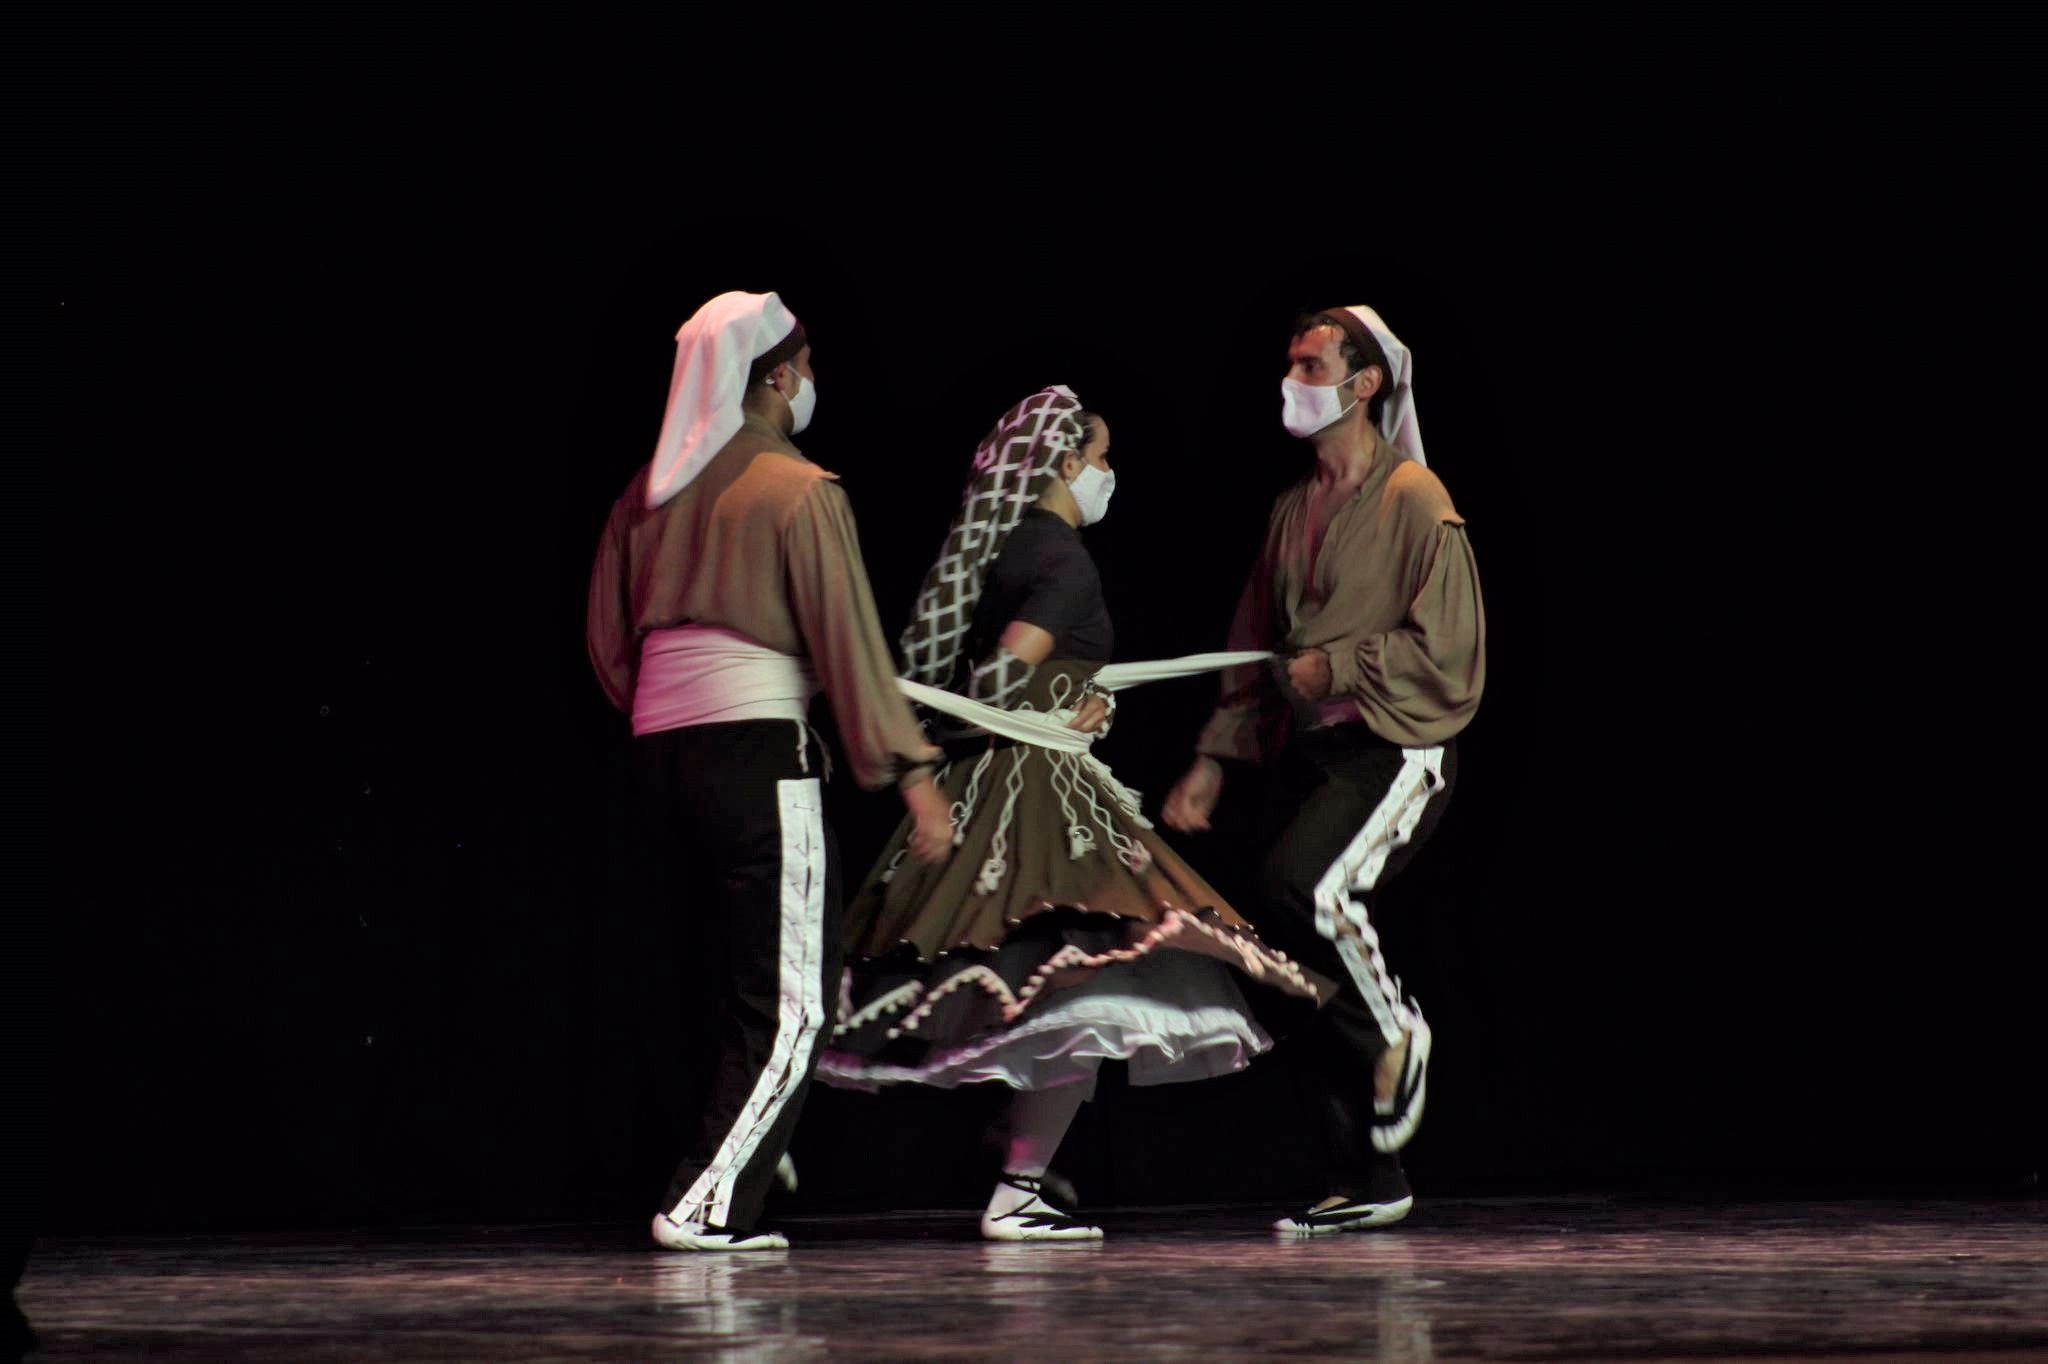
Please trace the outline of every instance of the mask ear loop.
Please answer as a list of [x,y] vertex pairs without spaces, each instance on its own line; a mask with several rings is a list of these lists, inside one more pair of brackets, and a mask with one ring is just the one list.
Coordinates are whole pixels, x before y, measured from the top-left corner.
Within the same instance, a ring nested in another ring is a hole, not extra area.
[[[1349,404],[1342,408],[1332,423],[1343,420],[1364,401],[1357,396],[1356,390],[1354,387],[1351,391],[1351,400]],[[1352,383],[1363,374],[1362,370],[1357,373],[1340,380],[1335,387],[1340,387],[1345,384]]]

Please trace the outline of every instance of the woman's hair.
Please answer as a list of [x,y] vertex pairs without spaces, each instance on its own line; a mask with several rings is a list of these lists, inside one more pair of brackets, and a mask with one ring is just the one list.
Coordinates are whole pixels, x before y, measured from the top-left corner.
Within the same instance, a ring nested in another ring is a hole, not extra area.
[[[1082,432],[1082,441],[1083,447],[1093,437],[1092,425],[1098,420],[1102,420],[1102,414],[1092,410],[1083,408],[1076,412],[1075,417],[1080,425]],[[1077,449],[1075,453],[1079,454],[1081,450]]]

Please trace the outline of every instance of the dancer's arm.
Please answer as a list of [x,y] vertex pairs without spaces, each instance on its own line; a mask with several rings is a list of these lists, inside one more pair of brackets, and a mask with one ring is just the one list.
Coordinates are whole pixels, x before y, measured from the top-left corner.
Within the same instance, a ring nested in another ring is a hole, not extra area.
[[1430,550],[1400,626],[1388,631],[1339,639],[1328,645],[1328,694],[1354,699],[1375,731],[1398,742],[1426,744],[1463,728],[1477,708],[1484,684],[1485,615],[1475,560],[1461,523],[1445,520],[1435,526]]
[[[1013,618],[1005,626],[993,651],[972,666],[964,690],[968,698],[1005,710],[1014,709],[1027,693],[1036,669],[1051,657],[1059,632],[1072,626],[1078,602],[1095,591],[1092,566],[1076,563],[1072,556],[1040,553],[998,557],[984,592],[1015,603]],[[1100,728],[1109,708],[1095,697],[1082,704],[1070,727],[1087,733]]]
[[616,507],[603,528],[592,569],[586,616],[586,642],[588,655],[602,689],[615,709],[631,712],[638,644],[630,616],[625,579],[622,534]]
[[[1225,670],[1221,676],[1219,703],[1195,744],[1197,753],[1212,759],[1233,759],[1256,763],[1266,759],[1273,713],[1279,699],[1273,684],[1270,664],[1242,664]],[[1267,539],[1239,597],[1224,646],[1228,651],[1260,651],[1273,649],[1280,633],[1275,620],[1273,566],[1281,549],[1282,516],[1279,504],[1270,519]]]
[[[1182,832],[1206,831],[1223,789],[1224,773],[1219,757],[1258,762],[1264,757],[1270,691],[1268,665],[1236,665],[1222,672],[1220,701],[1197,741],[1195,759],[1170,792],[1162,808],[1162,818],[1169,828]],[[1261,650],[1269,647],[1271,583],[1263,553],[1242,591],[1225,646],[1230,650]]]
[[[971,699],[1003,709],[1013,709],[1026,693],[1038,666],[1049,658],[1056,639],[1047,629],[1023,619],[1014,619],[1006,626],[995,650],[971,670],[964,692]],[[1086,734],[1101,729],[1110,710],[1106,699],[1091,694],[1083,698],[1069,727]]]
[[880,630],[849,504],[836,484],[820,479],[793,511],[785,532],[789,601],[805,647],[830,702],[855,780],[866,790],[923,779],[944,755],[928,742],[896,684],[894,663]]
[[[1207,831],[1224,784],[1223,758],[1260,763],[1266,756],[1276,700],[1270,664],[1237,665],[1222,672],[1219,704],[1197,740],[1195,759],[1163,803],[1162,818],[1169,827],[1182,832]],[[1284,494],[1270,514],[1267,539],[1242,589],[1224,645],[1230,651],[1263,651],[1273,648],[1277,634],[1274,607],[1273,565],[1282,548]]]

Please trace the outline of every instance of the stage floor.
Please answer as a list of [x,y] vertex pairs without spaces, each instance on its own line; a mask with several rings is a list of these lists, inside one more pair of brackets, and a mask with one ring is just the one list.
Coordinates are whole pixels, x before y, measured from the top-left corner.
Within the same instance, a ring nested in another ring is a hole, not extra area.
[[1099,1214],[1111,1238],[1098,1246],[1011,1246],[980,1242],[969,1212],[789,1220],[791,1251],[719,1256],[659,1252],[641,1243],[642,1228],[567,1226],[42,1241],[18,1295],[43,1343],[32,1359],[137,1358],[184,1361],[645,1360],[679,1357],[933,1359],[1243,1358],[1270,1355],[1397,1360],[1770,1359],[2048,1359],[2048,1212],[2041,1202],[1782,1202],[1708,1206],[1622,1198],[1430,1200],[1401,1229],[1310,1241],[1279,1241],[1263,1228],[1268,1209],[1142,1209]]

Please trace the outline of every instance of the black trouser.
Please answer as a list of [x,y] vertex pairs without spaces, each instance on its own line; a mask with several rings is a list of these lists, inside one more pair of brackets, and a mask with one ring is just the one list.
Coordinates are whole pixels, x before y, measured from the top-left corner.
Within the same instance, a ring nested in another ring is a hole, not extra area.
[[837,846],[822,811],[822,750],[803,727],[791,721],[748,721],[662,731],[633,741],[640,828],[653,867],[648,912],[684,919],[679,939],[704,953],[682,971],[683,988],[714,992],[718,998],[715,1050],[705,1101],[686,1127],[686,1148],[660,1210],[672,1218],[735,1230],[751,1228],[794,1129],[819,1055],[828,1037],[828,1005],[836,996],[840,966],[841,881]]
[[1331,1154],[1331,1192],[1352,1192],[1373,1157],[1369,1136],[1374,1062],[1409,1029],[1408,1006],[1383,957],[1372,918],[1379,888],[1403,867],[1429,837],[1447,805],[1456,765],[1455,748],[1403,749],[1379,738],[1360,722],[1305,732],[1278,759],[1261,823],[1262,862],[1255,923],[1265,940],[1339,983],[1339,991],[1300,1033],[1309,1069],[1324,1092]]

